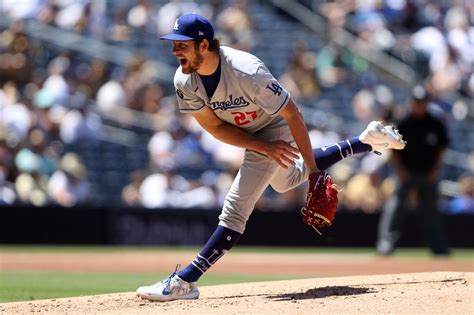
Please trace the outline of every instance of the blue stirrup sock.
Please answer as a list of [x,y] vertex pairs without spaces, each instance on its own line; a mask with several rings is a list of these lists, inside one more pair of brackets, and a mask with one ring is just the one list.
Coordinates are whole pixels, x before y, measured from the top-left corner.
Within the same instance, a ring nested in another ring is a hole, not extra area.
[[177,273],[180,278],[188,282],[195,282],[220,258],[235,245],[242,234],[219,225],[218,226],[196,258],[185,268]]
[[337,162],[355,154],[370,152],[372,149],[370,145],[361,142],[357,136],[353,138],[344,140],[329,146],[325,146],[320,148],[313,149],[313,155],[315,158],[317,168],[321,171],[325,170]]

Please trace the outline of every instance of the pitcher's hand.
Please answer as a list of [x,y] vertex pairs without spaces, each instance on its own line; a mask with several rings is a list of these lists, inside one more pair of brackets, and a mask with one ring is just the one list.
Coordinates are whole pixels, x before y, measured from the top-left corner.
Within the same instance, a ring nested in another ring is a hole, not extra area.
[[299,158],[299,149],[290,145],[290,144],[282,140],[278,140],[276,141],[272,141],[267,143],[262,149],[260,153],[262,153],[276,162],[282,167],[286,169],[290,166],[295,164],[295,160]]

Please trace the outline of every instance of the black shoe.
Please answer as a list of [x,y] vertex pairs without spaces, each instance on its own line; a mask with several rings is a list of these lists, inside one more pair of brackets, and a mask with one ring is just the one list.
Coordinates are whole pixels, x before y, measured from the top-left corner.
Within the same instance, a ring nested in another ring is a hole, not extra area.
[[433,255],[441,257],[441,256],[445,256],[446,257],[451,255],[451,251],[447,248],[443,249],[431,249]]

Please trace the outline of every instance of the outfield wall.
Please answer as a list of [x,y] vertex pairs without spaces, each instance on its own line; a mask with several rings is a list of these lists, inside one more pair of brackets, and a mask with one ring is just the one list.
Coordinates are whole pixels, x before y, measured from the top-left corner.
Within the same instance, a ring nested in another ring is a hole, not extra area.
[[[218,211],[210,210],[152,209],[58,208],[2,207],[0,211],[0,243],[7,244],[105,244],[128,245],[202,245],[213,231],[217,223]],[[309,227],[303,224],[300,213],[296,210],[291,212],[266,212],[254,211],[247,225],[247,229],[239,244],[244,245],[301,246],[374,246],[379,214],[370,215],[361,213],[338,212],[334,225],[320,237]],[[454,247],[474,247],[474,239],[471,234],[474,229],[474,215],[443,216],[450,245]],[[424,246],[418,217],[412,213],[406,220],[400,246]]]

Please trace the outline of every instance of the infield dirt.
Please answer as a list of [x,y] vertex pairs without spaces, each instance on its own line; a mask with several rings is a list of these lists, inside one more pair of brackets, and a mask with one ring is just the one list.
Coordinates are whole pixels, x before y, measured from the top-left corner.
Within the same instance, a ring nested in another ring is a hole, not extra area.
[[139,298],[132,292],[58,299],[0,304],[0,313],[14,314],[35,312],[48,313],[71,313],[164,314],[314,314],[320,313],[381,314],[391,313],[406,314],[472,314],[474,310],[473,273],[449,272],[433,272],[374,276],[362,276],[323,278],[211,286],[200,288],[201,298],[197,300],[167,302],[163,303],[146,301]]
[[[9,303],[0,304],[0,314],[48,313],[61,314],[89,313],[100,314],[279,314],[389,314],[474,314],[474,277],[473,262],[469,260],[402,258],[398,257],[384,258],[368,255],[288,254],[233,253],[224,257],[213,269],[213,273],[233,273],[237,272],[275,274],[290,274],[303,276],[308,279],[211,286],[200,287],[201,297],[197,300],[160,303],[140,299],[133,292]],[[123,271],[168,271],[178,262],[184,263],[193,257],[192,252],[168,253],[140,253],[119,252],[115,253],[24,253],[1,253],[2,270]],[[151,279],[149,284],[160,279]]]

